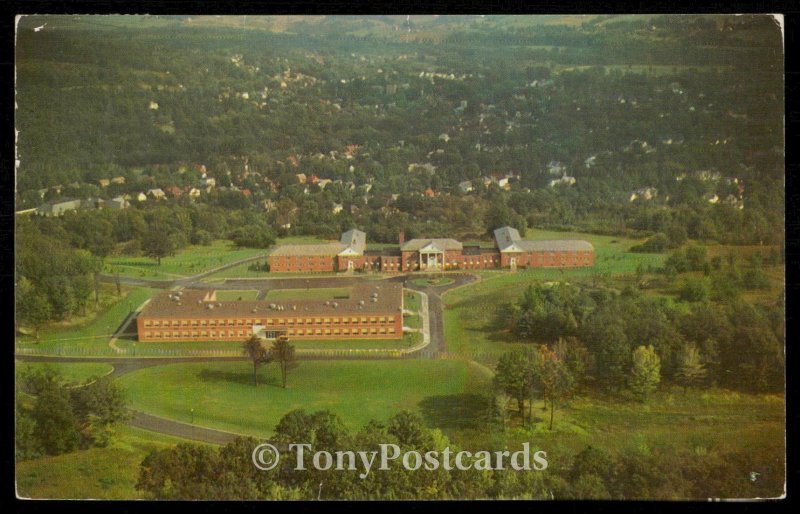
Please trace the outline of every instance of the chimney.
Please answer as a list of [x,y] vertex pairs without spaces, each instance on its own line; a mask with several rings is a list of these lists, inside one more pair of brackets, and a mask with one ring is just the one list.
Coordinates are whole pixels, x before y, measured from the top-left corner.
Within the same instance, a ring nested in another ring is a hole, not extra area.
[[404,231],[400,231],[399,236],[399,245],[401,246],[404,244],[405,240],[405,235]]

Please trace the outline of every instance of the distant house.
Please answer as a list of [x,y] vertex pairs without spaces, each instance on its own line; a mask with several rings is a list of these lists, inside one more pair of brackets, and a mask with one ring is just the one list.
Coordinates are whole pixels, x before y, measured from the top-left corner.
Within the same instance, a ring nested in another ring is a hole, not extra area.
[[703,199],[709,203],[715,204],[719,202],[719,200],[720,200],[718,195],[714,193],[709,193],[704,195]]
[[244,188],[240,190],[241,194],[246,197],[249,198],[252,196],[252,191],[251,193],[250,189]]
[[167,193],[174,198],[179,198],[183,195],[183,191],[180,187],[176,186],[171,186],[166,189],[166,193]]
[[652,187],[644,187],[632,192],[629,198],[629,201],[632,202],[636,200],[644,200],[648,201],[651,200],[657,196],[657,189]]
[[151,197],[156,200],[161,200],[166,199],[166,195],[162,189],[158,188],[154,188],[147,191],[147,195]]
[[424,192],[424,196],[428,198],[432,198],[435,196],[435,192],[430,188],[427,188]]
[[121,176],[117,176],[117,177],[112,178],[110,182],[114,184],[125,184],[126,180],[125,177]]
[[108,187],[110,184],[111,183],[109,179],[99,179],[98,182],[99,186],[103,188]]
[[270,199],[268,199],[263,201],[262,205],[263,209],[267,212],[271,212],[275,210],[276,210],[277,206],[275,202]]
[[299,173],[295,175],[299,184],[304,184],[307,182],[307,178],[305,174],[303,173]]
[[339,203],[334,203],[332,210],[332,213],[335,214],[342,212],[343,208],[343,204]]
[[443,133],[439,135],[438,139],[444,141],[444,142],[448,142],[450,140],[450,136],[447,134],[445,133]]
[[473,191],[473,186],[471,181],[467,180],[467,181],[460,182],[458,185],[459,190],[463,193],[468,193],[472,191]]
[[81,206],[81,200],[71,199],[63,199],[61,200],[42,204],[36,208],[35,213],[38,215],[49,217],[54,216],[60,216],[67,212],[78,210]]
[[130,206],[130,202],[126,200],[123,196],[118,196],[106,202],[105,206],[110,209],[115,210],[120,210],[128,208]]
[[734,194],[729,194],[723,201],[724,204],[729,205],[737,209],[742,210],[744,207],[744,203],[742,199],[738,198]]
[[328,179],[320,179],[317,183],[317,184],[321,189],[325,189],[328,185],[332,183],[332,180]]
[[201,190],[197,188],[193,187],[188,190],[188,194],[190,198],[198,198],[201,194]]
[[570,186],[575,185],[576,181],[575,177],[564,175],[561,178],[552,180],[549,183],[549,187],[553,188],[557,186]]
[[429,163],[415,163],[409,164],[408,168],[408,172],[425,172],[430,174],[434,174],[436,170],[435,166],[428,162]]
[[216,180],[213,178],[206,178],[205,181],[206,186],[208,186],[212,187],[216,186]]
[[139,192],[136,197],[136,200],[140,202],[143,202],[147,200],[147,196],[145,193],[141,192]]
[[312,185],[317,185],[320,179],[315,175],[310,175],[312,176],[308,177],[307,182]]
[[547,165],[548,173],[552,175],[566,175],[566,167],[561,161],[551,160]]
[[481,181],[484,187],[487,188],[493,183],[493,182],[492,178],[485,176],[481,178]]
[[81,201],[80,207],[83,209],[102,209],[105,205],[105,200],[98,197],[89,197]]

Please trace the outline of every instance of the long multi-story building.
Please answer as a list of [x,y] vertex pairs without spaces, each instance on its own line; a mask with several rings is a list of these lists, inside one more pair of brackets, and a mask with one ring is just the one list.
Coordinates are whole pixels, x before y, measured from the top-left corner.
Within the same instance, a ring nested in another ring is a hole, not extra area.
[[402,284],[382,282],[380,284],[368,283],[353,285],[347,298],[333,298],[325,300],[301,300],[279,301],[260,300],[244,301],[240,300],[218,301],[215,290],[200,290],[188,289],[166,292],[154,297],[137,317],[138,340],[143,342],[232,341],[242,342],[252,335],[272,340],[283,334],[292,339],[398,339],[402,337],[403,311],[403,299]]
[[271,272],[323,272],[363,270],[397,272],[491,269],[495,268],[560,267],[575,267],[594,266],[594,246],[587,241],[570,239],[556,240],[523,240],[518,231],[511,227],[503,227],[494,231],[494,247],[486,247],[479,244],[464,244],[452,238],[413,239],[406,241],[401,233],[398,247],[372,251],[366,249],[366,234],[357,230],[351,230],[343,234],[340,242],[305,245],[281,245],[268,255]]

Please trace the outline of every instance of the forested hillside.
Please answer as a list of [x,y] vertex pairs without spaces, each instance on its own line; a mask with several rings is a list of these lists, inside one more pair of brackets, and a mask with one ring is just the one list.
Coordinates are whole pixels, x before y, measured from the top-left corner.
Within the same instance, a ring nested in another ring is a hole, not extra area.
[[[18,194],[21,207],[35,207],[42,199],[34,191],[54,186],[85,185],[71,196],[110,193],[97,187],[98,180],[118,175],[128,178],[122,192],[193,183],[194,177],[180,172],[202,163],[219,186],[242,186],[254,192],[250,202],[256,208],[266,199],[285,198],[306,210],[310,199],[325,212],[335,203],[357,205],[336,216],[368,228],[375,240],[389,237],[377,214],[389,208],[408,229],[469,235],[485,227],[441,220],[440,211],[456,211],[443,197],[462,193],[456,185],[469,179],[476,186],[500,176],[511,176],[511,192],[501,200],[530,224],[664,231],[671,220],[690,228],[690,236],[755,243],[782,233],[783,108],[781,34],[769,17],[607,17],[524,19],[513,17],[376,17],[222,18],[150,17],[135,25],[125,17],[34,17],[21,19],[17,40],[17,92],[19,144]],[[339,181],[320,195],[307,195],[295,174]],[[658,190],[657,197],[632,209],[630,194],[643,187]],[[318,233],[323,228],[294,222],[294,231]],[[427,191],[426,208],[406,197]],[[666,212],[648,213],[654,204],[671,208]],[[372,189],[352,193],[350,183]],[[483,187],[474,187],[473,196],[485,196]],[[565,175],[576,181],[552,184]]]

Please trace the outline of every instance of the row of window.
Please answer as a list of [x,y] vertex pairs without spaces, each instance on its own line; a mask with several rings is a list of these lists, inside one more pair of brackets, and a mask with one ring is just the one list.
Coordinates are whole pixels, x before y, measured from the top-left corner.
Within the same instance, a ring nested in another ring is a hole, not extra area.
[[201,331],[144,331],[142,335],[143,339],[166,338],[184,339],[202,337],[220,338],[231,337],[237,337],[244,338],[251,332],[242,330],[214,331],[209,331],[203,330]]
[[281,318],[267,319],[265,323],[267,326],[272,325],[286,325],[290,326],[297,325],[329,325],[368,324],[390,324],[395,322],[395,318],[390,316],[348,317],[321,318],[289,318],[285,319]]
[[304,329],[287,329],[287,336],[292,336],[333,335],[366,335],[387,334],[391,335],[396,333],[395,327],[391,326],[389,327],[353,328],[353,329],[346,328]]
[[[243,338],[249,335],[250,331],[239,330],[215,331],[201,330],[199,331],[144,331],[142,335],[143,339],[165,339],[214,338],[236,337]],[[390,335],[396,334],[396,330],[394,326],[387,327],[353,328],[345,328],[287,329],[287,336],[338,335],[375,335],[379,334]]]
[[355,317],[311,318],[269,318],[264,320],[256,319],[218,320],[214,319],[174,320],[144,319],[144,327],[218,327],[249,327],[255,324],[276,325],[302,325],[359,324],[379,324],[394,323],[396,318],[389,316],[365,316],[359,317]]

